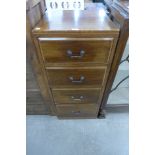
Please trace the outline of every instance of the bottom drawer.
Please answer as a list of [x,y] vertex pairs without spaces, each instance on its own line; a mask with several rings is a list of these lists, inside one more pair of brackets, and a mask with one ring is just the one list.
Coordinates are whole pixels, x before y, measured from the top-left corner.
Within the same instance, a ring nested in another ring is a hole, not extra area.
[[57,110],[57,114],[59,118],[68,118],[66,117],[73,118],[97,118],[98,110],[98,106],[100,105],[90,104],[77,104],[75,105],[67,104],[65,105],[56,105]]

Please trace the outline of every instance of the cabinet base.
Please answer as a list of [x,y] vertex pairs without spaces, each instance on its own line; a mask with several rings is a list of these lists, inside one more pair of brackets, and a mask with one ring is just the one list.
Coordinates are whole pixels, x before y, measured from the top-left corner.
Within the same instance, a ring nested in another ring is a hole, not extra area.
[[103,110],[101,110],[98,116],[99,119],[105,119],[106,117],[106,112],[103,108]]

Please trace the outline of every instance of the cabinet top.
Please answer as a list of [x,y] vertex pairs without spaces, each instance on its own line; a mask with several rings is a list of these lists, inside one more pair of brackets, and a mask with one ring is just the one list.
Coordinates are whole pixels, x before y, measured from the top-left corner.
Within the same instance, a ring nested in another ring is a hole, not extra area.
[[68,11],[70,10],[64,11],[54,10],[50,11],[46,11],[45,15],[43,17],[38,24],[34,27],[33,32],[35,34],[41,34],[53,32],[73,32],[85,31],[89,32],[98,31],[114,33],[119,33],[119,27],[114,24],[109,18],[106,13],[106,11],[101,3],[100,4],[92,3],[87,3],[89,4],[85,4],[85,10],[79,11]]

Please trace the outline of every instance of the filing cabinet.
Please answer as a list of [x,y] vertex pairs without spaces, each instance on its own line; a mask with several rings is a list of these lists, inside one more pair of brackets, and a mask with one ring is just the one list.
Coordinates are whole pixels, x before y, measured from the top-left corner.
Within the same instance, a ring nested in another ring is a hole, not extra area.
[[60,118],[97,118],[97,117],[102,100],[104,97],[104,91],[106,84],[113,59],[118,38],[119,34],[119,27],[114,24],[109,18],[106,14],[106,11],[102,7],[98,7],[94,5],[91,5],[86,7],[84,11],[56,11],[48,12],[48,10],[40,21],[35,27],[32,32],[33,34],[34,43],[36,48],[36,53],[38,64],[41,68],[41,72],[38,73],[38,76],[42,76],[44,87],[41,91],[46,92],[44,97],[46,98],[47,91],[49,96],[48,100],[51,100],[51,107],[55,109],[56,115]]

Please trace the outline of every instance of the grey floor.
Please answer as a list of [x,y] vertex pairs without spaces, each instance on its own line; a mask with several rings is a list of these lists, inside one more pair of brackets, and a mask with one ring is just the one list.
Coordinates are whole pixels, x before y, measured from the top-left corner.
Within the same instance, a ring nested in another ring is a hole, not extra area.
[[27,116],[27,155],[128,155],[128,113],[109,113],[106,119],[97,119],[75,120],[59,120],[55,117],[49,116],[40,116],[42,115],[34,116]]

